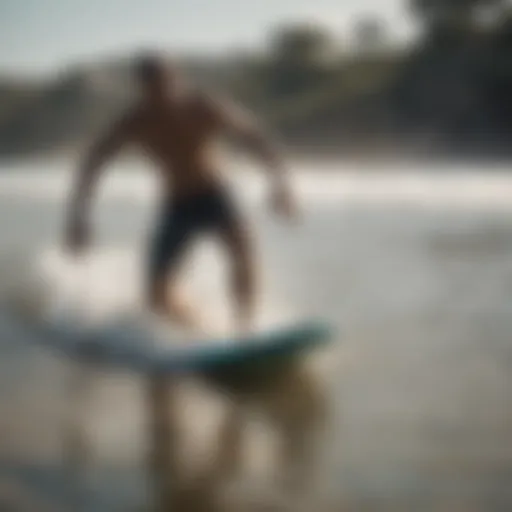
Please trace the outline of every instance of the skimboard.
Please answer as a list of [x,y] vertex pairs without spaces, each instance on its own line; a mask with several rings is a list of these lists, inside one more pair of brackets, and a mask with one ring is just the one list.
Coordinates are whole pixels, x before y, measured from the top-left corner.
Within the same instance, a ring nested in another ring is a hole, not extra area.
[[[265,364],[273,360],[282,360],[302,355],[331,341],[332,331],[326,323],[319,321],[306,321],[294,325],[258,332],[243,337],[209,339],[193,342],[189,345],[176,347],[171,344],[160,343],[156,344],[146,343],[142,339],[133,344],[126,337],[110,336],[100,333],[89,332],[73,336],[47,332],[44,343],[51,348],[65,354],[70,357],[103,366],[114,367],[138,373],[167,374],[201,373],[257,363]],[[138,336],[134,331],[131,338]]]

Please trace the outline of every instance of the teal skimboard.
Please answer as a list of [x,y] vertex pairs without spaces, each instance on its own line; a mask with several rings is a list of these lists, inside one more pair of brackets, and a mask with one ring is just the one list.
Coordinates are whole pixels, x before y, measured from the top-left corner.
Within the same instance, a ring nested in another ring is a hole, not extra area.
[[235,366],[258,363],[264,363],[277,359],[281,360],[299,356],[327,344],[332,338],[332,331],[326,323],[319,321],[306,321],[295,325],[258,332],[245,337],[203,340],[190,343],[190,346],[178,346],[137,342],[132,344],[126,337],[138,337],[136,332],[123,336],[107,336],[103,333],[88,332],[79,336],[60,335],[47,333],[45,340],[46,345],[73,358],[104,366],[115,367],[138,373],[174,374],[185,373],[198,373]]

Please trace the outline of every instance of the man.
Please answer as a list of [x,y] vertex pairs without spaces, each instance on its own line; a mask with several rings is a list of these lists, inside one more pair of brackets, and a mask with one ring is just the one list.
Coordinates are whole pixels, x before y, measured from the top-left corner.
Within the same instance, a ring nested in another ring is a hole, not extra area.
[[72,198],[68,218],[66,238],[68,247],[75,252],[84,248],[89,237],[87,216],[92,189],[104,164],[126,145],[134,145],[144,152],[157,167],[162,194],[161,217],[149,254],[147,299],[152,310],[168,317],[186,327],[197,327],[199,322],[178,294],[176,279],[179,267],[189,243],[198,234],[208,232],[215,234],[227,250],[231,266],[232,292],[235,300],[238,324],[241,329],[249,328],[253,319],[255,302],[255,262],[248,228],[237,211],[213,159],[212,147],[218,136],[224,134],[234,135],[263,162],[271,173],[273,205],[277,212],[289,218],[294,216],[294,206],[280,157],[251,117],[237,108],[187,88],[176,70],[157,55],[147,55],[138,59],[135,67],[136,77],[141,89],[141,99],[118,120],[107,134],[94,144],[80,170]]

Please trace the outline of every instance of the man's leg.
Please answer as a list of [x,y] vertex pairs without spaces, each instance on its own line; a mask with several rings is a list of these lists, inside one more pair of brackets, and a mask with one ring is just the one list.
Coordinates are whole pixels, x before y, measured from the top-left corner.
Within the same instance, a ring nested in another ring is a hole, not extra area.
[[228,252],[228,256],[230,268],[230,287],[234,303],[235,319],[236,327],[239,332],[244,332],[248,330],[253,326],[254,320],[257,295],[256,282],[256,268],[254,251],[251,237],[248,227],[244,226],[242,222],[231,222],[221,231],[221,238]]
[[186,299],[184,295],[178,287],[175,279],[170,278],[164,273],[153,278],[149,285],[149,295],[148,300],[150,309],[156,314],[169,319],[179,325],[188,329],[194,329],[200,326],[199,319],[197,313]]
[[198,324],[197,316],[179,289],[178,284],[178,276],[180,268],[187,251],[193,231],[193,227],[187,221],[175,215],[171,215],[165,222],[158,233],[151,251],[149,266],[149,273],[147,287],[147,299],[149,308],[156,314],[164,317],[186,328],[196,328]]

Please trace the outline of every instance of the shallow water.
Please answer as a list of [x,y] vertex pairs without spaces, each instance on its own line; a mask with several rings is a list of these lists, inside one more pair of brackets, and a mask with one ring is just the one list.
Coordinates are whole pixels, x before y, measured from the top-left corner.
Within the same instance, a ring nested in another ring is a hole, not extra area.
[[[337,414],[324,476],[334,510],[502,511],[512,508],[512,414],[508,411],[512,389],[512,175],[499,168],[487,170],[408,168],[357,169],[340,162],[299,169],[298,186],[305,203],[305,224],[291,230],[273,219],[264,209],[263,182],[253,174],[236,176],[240,199],[257,229],[263,262],[265,291],[262,297],[261,323],[272,323],[286,316],[323,316],[339,328],[341,335],[324,374]],[[22,340],[30,335],[4,314],[0,322],[0,453],[8,483],[35,464],[51,466],[59,461],[61,447],[59,429],[63,410],[62,387],[68,371],[65,364]],[[94,215],[98,231],[97,249],[90,259],[83,291],[89,303],[107,311],[137,295],[144,241],[151,221],[153,182],[135,169],[122,169],[108,176]],[[64,169],[23,167],[0,172],[0,230],[2,234],[0,284],[17,280],[28,261],[48,257],[58,239],[67,180]],[[123,376],[99,376],[92,405],[97,467],[137,467],[143,448],[141,443],[143,427],[138,384]],[[228,315],[222,287],[223,268],[216,248],[208,242],[195,253],[190,275],[194,295],[213,319]],[[190,422],[201,436],[197,420],[214,422],[215,408],[198,390],[189,395],[193,405]],[[54,273],[63,277],[65,265],[55,262]],[[120,482],[116,497],[131,488]]]

